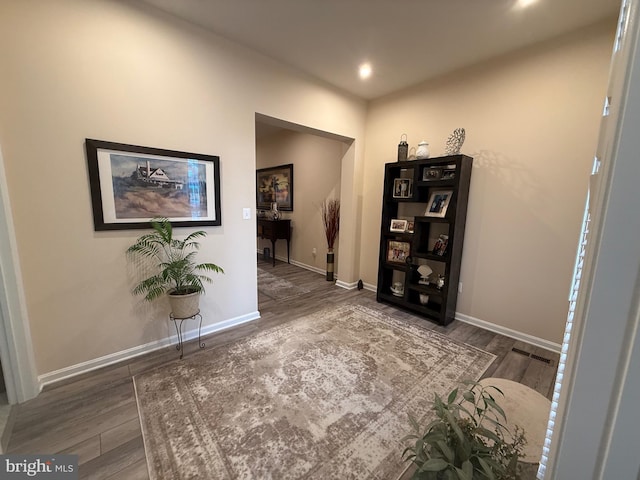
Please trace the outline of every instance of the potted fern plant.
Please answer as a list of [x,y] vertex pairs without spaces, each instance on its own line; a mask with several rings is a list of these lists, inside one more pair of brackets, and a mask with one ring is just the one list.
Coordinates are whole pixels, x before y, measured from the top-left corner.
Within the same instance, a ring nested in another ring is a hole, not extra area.
[[168,294],[173,316],[177,318],[189,318],[199,313],[199,295],[204,292],[204,283],[212,283],[212,279],[200,272],[224,273],[222,268],[212,263],[196,263],[195,258],[200,245],[196,240],[207,236],[205,231],[195,231],[182,240],[174,238],[171,222],[165,218],[157,218],[149,222],[154,232],[143,235],[137,239],[136,243],[127,249],[127,255],[137,256],[157,262],[157,273],[139,282],[132,292],[137,295],[143,295],[146,300],[151,301],[164,295]]
[[526,441],[523,431],[516,426],[514,433],[509,431],[506,426],[506,417],[502,408],[497,404],[494,395],[503,393],[495,386],[483,386],[476,382],[467,382],[468,388],[460,393],[458,388],[454,389],[445,400],[435,394],[433,408],[437,417],[423,429],[410,414],[409,419],[416,433],[403,437],[402,442],[413,440],[414,444],[406,448],[403,454],[404,459],[413,463],[416,467],[411,480],[474,480],[478,479],[501,480],[514,480],[520,478],[518,461]]

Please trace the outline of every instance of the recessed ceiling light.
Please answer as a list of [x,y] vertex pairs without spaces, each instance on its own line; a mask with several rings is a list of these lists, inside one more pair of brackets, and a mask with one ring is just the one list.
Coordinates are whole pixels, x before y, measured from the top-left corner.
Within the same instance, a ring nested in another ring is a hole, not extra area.
[[369,63],[365,63],[359,66],[359,75],[362,80],[366,79],[370,77],[372,73],[372,68],[370,64]]

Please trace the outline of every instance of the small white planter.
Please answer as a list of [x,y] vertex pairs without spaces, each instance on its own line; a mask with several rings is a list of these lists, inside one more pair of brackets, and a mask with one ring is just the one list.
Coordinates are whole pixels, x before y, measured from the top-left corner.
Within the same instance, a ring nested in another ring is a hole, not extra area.
[[173,317],[176,318],[189,318],[195,315],[199,312],[199,304],[200,292],[183,295],[176,295],[169,291],[168,295]]

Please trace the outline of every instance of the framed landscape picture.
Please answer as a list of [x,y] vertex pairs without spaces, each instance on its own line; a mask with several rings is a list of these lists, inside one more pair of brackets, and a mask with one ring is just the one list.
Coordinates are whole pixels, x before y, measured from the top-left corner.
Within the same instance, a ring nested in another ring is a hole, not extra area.
[[218,156],[176,151],[90,139],[85,139],[95,231],[150,228],[149,223],[152,218],[167,217],[175,227],[192,226],[221,226],[220,183],[220,168]]
[[256,170],[256,201],[258,210],[270,210],[273,203],[277,203],[278,210],[285,211],[293,211],[293,164],[287,164],[274,167],[260,169]]

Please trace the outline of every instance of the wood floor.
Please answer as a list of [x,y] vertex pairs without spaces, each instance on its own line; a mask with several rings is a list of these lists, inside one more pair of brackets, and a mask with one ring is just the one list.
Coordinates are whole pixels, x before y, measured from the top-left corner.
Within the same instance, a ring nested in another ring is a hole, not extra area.
[[[177,361],[178,355],[175,348],[168,347],[132,360],[95,371],[46,387],[37,398],[18,406],[14,428],[8,448],[9,453],[40,454],[66,453],[79,455],[80,479],[121,479],[125,480],[148,479],[146,462],[132,380],[132,376],[169,362]],[[321,275],[281,262],[272,267],[270,263],[258,260],[260,267],[297,285],[307,287],[311,292],[286,301],[276,301],[260,293],[258,297],[261,319],[205,338],[207,350],[291,320],[332,304],[347,302],[370,306],[386,312],[397,318],[410,317],[410,314],[376,302],[374,292],[343,289],[324,279]],[[456,321],[447,327],[442,327],[425,320],[424,326],[456,339],[493,353],[498,357],[486,373],[484,377],[500,377],[520,382],[551,398],[558,355],[506,337]],[[185,346],[185,355],[198,355],[204,353],[192,342]],[[513,352],[514,348],[551,360],[551,365],[518,352]]]

